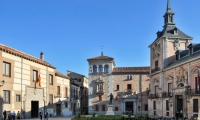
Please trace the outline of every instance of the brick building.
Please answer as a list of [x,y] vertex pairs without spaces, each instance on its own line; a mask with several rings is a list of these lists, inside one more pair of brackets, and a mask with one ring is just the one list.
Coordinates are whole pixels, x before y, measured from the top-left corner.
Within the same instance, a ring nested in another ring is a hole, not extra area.
[[149,111],[149,115],[163,116],[170,117],[175,117],[176,110],[180,113],[181,109],[183,112],[183,116],[189,118],[195,114],[198,114],[199,104],[199,97],[200,93],[199,86],[200,83],[197,78],[200,71],[200,44],[191,43],[192,38],[184,33],[175,25],[174,20],[174,13],[170,6],[170,1],[168,0],[167,6],[167,10],[164,16],[164,23],[163,30],[157,32],[157,37],[155,41],[149,46],[151,52],[150,59],[151,63],[150,65],[151,69],[150,76],[150,94],[148,102]]
[[89,81],[89,108],[88,110],[89,114],[95,113],[100,114],[105,114],[107,110],[107,106],[109,103],[109,97],[110,93],[112,93],[114,97],[113,101],[115,114],[119,114],[126,113],[130,112],[134,114],[141,114],[148,111],[147,91],[149,87],[149,78],[148,76],[150,68],[148,67],[115,67],[115,63],[114,58],[108,57],[109,56],[104,56],[102,52],[101,56],[94,57],[87,60],[89,64],[89,73],[88,77]]

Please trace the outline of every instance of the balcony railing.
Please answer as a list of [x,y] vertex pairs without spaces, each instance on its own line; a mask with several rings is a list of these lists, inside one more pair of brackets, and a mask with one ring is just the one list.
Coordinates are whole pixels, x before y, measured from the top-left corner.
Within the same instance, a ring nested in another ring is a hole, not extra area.
[[151,69],[151,73],[153,73],[160,70],[160,67],[156,67],[153,69]]
[[185,91],[186,96],[187,95],[192,95],[190,96],[195,95],[200,95],[200,88],[199,90],[197,89],[189,89]]
[[163,92],[162,95],[162,97],[167,98],[168,97],[172,97],[173,96],[172,92]]
[[131,89],[127,89],[122,92],[126,93],[133,93],[133,90]]
[[103,94],[103,92],[104,94],[103,89],[97,89],[96,92],[96,94]]
[[155,94],[149,94],[149,97],[150,99],[159,98],[159,96],[156,92]]

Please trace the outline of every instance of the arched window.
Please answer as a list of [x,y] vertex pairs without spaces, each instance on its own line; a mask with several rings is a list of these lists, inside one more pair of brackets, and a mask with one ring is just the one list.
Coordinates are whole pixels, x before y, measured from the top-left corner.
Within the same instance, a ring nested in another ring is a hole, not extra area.
[[96,73],[97,71],[97,66],[95,64],[93,67],[93,73]]
[[109,66],[107,65],[105,65],[104,68],[104,72],[108,72],[108,70]]
[[102,69],[103,71],[102,65],[99,65],[99,66],[98,70],[99,68],[98,72],[103,72]]

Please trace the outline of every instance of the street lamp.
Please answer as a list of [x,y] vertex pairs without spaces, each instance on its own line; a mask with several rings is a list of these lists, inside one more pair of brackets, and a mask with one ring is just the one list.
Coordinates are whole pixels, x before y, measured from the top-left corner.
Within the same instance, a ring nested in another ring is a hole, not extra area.
[[0,86],[3,86],[5,83],[4,79],[3,81],[2,79]]

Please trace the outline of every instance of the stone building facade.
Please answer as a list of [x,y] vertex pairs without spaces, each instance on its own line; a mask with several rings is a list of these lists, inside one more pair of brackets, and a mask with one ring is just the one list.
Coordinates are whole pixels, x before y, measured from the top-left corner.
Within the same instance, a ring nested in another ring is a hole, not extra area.
[[168,117],[175,117],[176,112],[183,111],[183,116],[189,118],[195,114],[198,114],[200,96],[199,88],[200,80],[198,83],[198,74],[200,71],[199,66],[200,68],[200,44],[191,43],[192,37],[187,35],[177,28],[174,22],[174,12],[171,10],[170,1],[168,0],[167,6],[167,10],[164,16],[164,22],[165,24],[162,31],[158,31],[156,40],[149,46],[151,52],[150,56],[151,66],[150,64],[151,69],[150,74],[150,93],[148,103],[149,111],[149,115],[152,115]]
[[[14,112],[20,111],[22,118],[31,118],[38,117],[39,110],[45,113],[47,110],[50,116],[67,116],[72,114],[70,107],[70,98],[69,100],[70,92],[70,78],[66,75],[64,75],[56,71],[56,68],[50,64],[44,61],[44,54],[41,52],[40,59],[27,54],[7,46],[0,43],[0,66],[2,66],[0,70],[1,81],[0,84],[0,113],[2,113],[5,109],[7,112],[12,111],[16,111]],[[40,78],[41,86],[39,86],[38,78]]]
[[89,98],[89,108],[88,110],[89,114],[95,113],[100,114],[105,114],[107,110],[107,106],[109,103],[109,98],[108,96],[112,93],[114,97],[113,102],[114,108],[114,112],[115,114],[119,114],[131,112],[133,114],[141,114],[148,111],[147,98],[147,91],[149,87],[149,80],[148,76],[149,72],[149,67],[115,67],[115,62],[113,58],[106,56],[105,57],[102,52],[101,56],[94,57],[87,60],[89,64]]
[[77,84],[79,87],[80,105],[80,113],[83,114],[87,114],[88,112],[88,78],[85,76],[71,71],[67,70],[67,76],[69,76],[71,80],[71,82]]

